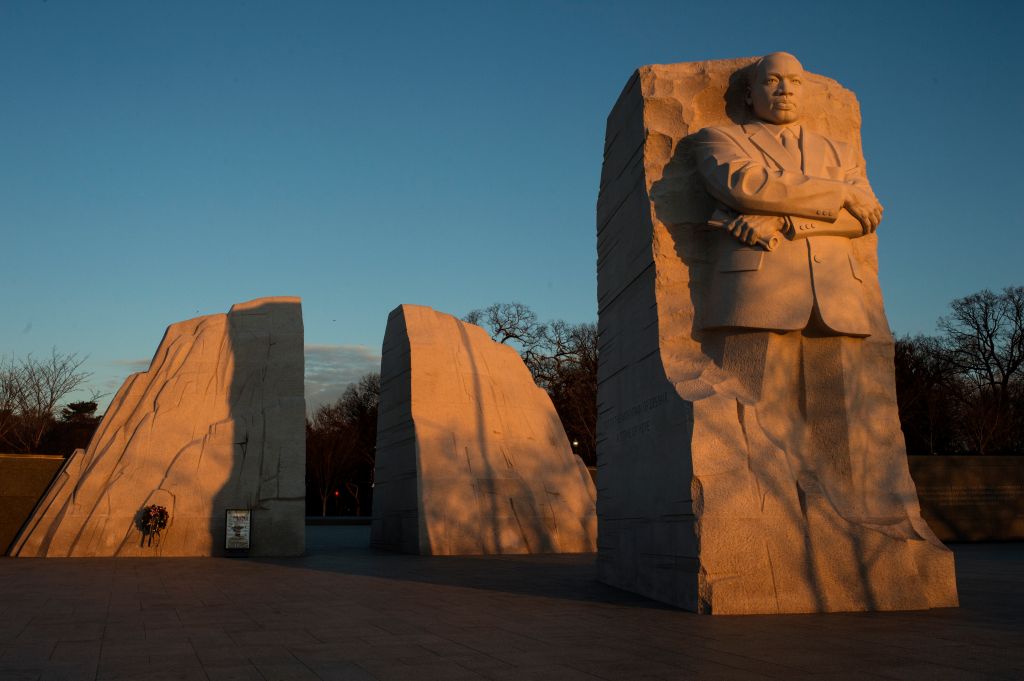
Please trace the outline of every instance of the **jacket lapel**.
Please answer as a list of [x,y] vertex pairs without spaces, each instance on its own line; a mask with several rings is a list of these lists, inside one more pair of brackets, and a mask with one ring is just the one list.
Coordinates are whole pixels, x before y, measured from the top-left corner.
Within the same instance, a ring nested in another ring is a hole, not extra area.
[[[743,126],[750,135],[749,140],[767,156],[774,161],[784,170],[794,172],[802,172],[801,164],[798,159],[788,152],[774,135],[769,132],[765,127],[758,123]],[[804,156],[808,155],[805,148]]]
[[828,142],[821,136],[805,129],[802,135],[804,170],[806,175],[817,177],[824,177],[832,179],[841,179],[832,176],[835,171],[829,172],[827,168],[837,165],[838,161],[834,159],[834,154]]

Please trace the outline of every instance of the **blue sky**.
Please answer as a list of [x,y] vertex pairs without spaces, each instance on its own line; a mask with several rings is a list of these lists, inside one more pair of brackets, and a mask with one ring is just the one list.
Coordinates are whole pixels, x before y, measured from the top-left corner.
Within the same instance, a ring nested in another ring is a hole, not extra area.
[[1018,47],[1024,4],[1017,2],[930,3],[578,2],[100,2],[0,2],[0,230],[3,246],[0,352],[13,356],[57,350],[87,355],[94,386],[108,394],[152,355],[167,324],[263,295],[299,295],[304,301],[310,400],[328,399],[375,363],[389,310],[401,303],[425,304],[458,315],[496,301],[522,301],[544,318],[596,319],[594,213],[606,115],[631,72],[640,65],[757,55],[779,49],[796,53],[807,69],[836,79],[858,94],[869,176],[887,211],[880,232],[881,278],[891,324],[897,333],[929,333],[951,299],[982,289],[1024,284],[1019,242],[1024,220],[1013,199],[1023,196],[1024,114]]

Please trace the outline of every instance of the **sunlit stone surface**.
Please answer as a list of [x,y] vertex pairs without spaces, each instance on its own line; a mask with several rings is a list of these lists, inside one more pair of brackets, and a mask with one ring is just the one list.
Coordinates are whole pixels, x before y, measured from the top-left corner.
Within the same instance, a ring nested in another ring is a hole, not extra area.
[[[304,458],[303,331],[300,299],[281,297],[259,299],[233,306],[229,313],[199,317],[169,326],[148,370],[129,377],[114,398],[87,450],[78,450],[50,490],[11,553],[22,556],[200,556],[224,553],[226,508],[252,508],[251,555],[298,555],[304,551]],[[167,507],[171,523],[151,545],[144,541],[135,521],[139,510],[153,503]]]
[[391,312],[383,345],[381,398],[376,459],[372,542],[375,547],[427,555],[565,552],[595,551],[596,522],[593,484],[586,468],[572,450],[548,395],[536,385],[515,349],[492,341],[482,328],[423,306],[403,305]]
[[[796,221],[801,235],[768,252],[740,248],[732,235],[708,223],[717,207],[696,162],[710,157],[697,131],[723,125],[746,147],[734,152],[735,170],[748,161],[779,171],[737,125],[747,116],[739,70],[752,59],[642,67],[628,83],[609,117],[597,217],[600,345],[598,451],[599,577],[607,583],[698,612],[722,614],[930,608],[957,605],[953,558],[921,518],[898,419],[893,376],[893,346],[878,284],[877,236],[819,236],[823,220]],[[859,109],[854,95],[830,79],[806,73],[803,85],[803,170],[797,157],[790,173],[818,174],[841,182],[861,164]],[[815,299],[833,330],[820,333],[805,328]],[[882,222],[881,235],[900,227]],[[781,157],[781,145],[764,146]]]

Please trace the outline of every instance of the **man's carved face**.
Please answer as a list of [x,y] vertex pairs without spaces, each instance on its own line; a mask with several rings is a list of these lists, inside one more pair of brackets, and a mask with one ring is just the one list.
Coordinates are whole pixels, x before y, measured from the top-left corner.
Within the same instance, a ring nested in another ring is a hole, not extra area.
[[764,121],[775,124],[788,124],[798,120],[803,78],[803,70],[799,61],[791,55],[784,53],[778,53],[767,56],[763,59],[753,74],[746,102],[751,106],[756,117]]

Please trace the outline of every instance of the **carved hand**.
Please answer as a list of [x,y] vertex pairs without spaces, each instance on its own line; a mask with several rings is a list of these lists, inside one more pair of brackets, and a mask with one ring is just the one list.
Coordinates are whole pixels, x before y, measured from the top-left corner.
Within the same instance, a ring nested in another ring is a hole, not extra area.
[[883,208],[874,195],[858,187],[848,184],[846,187],[843,207],[861,223],[865,235],[875,232],[882,218]]
[[785,226],[785,219],[778,216],[751,214],[741,214],[732,219],[725,227],[735,238],[749,245],[755,245],[761,239],[766,239],[770,237],[776,232],[783,230]]

